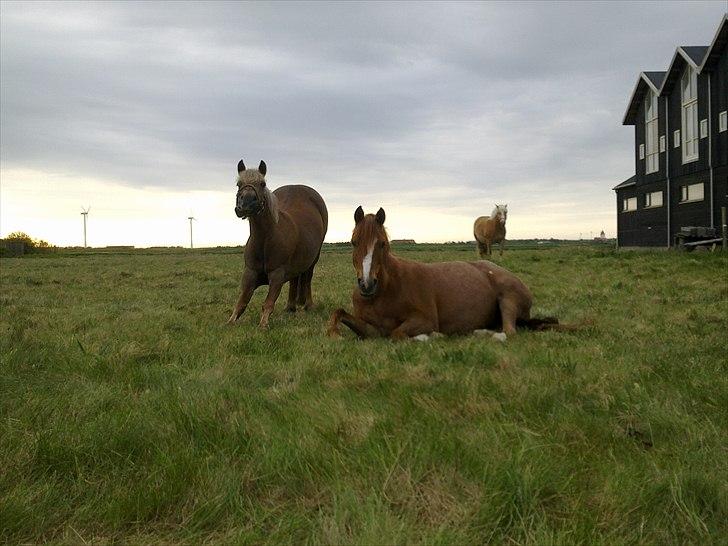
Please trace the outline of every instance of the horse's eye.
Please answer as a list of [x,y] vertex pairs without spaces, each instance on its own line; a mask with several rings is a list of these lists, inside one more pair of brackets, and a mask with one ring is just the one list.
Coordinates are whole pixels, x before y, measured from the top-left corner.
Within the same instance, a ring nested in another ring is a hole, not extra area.
[[266,187],[266,182],[264,181],[262,182],[261,183],[261,187],[264,188]]
[[381,248],[384,248],[385,244],[385,242],[384,241],[380,241],[378,245],[380,249]]

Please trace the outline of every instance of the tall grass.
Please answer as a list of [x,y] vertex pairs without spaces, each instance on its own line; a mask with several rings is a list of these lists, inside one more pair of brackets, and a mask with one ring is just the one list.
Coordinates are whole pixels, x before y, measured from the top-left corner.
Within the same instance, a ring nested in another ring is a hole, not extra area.
[[[536,296],[536,314],[556,315],[567,322],[594,318],[594,325],[576,333],[522,333],[502,344],[468,336],[425,343],[326,339],[325,322],[334,307],[349,306],[353,274],[347,251],[326,251],[314,280],[315,311],[289,315],[280,300],[268,333],[256,329],[264,292],[258,293],[238,326],[224,326],[237,291],[242,256],[222,253],[180,253],[30,257],[0,262],[0,537],[6,542],[40,542],[406,544],[721,544],[728,538],[728,414],[728,259],[717,254],[615,253],[608,250],[574,248],[508,252],[498,260],[525,280]],[[426,261],[474,258],[474,248],[446,246],[407,251],[407,256]]]

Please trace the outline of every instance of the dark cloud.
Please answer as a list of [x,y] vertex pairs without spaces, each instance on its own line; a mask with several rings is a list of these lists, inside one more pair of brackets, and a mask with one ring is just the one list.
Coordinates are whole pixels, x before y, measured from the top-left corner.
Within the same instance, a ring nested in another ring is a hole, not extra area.
[[[1,21],[2,165],[105,178],[131,186],[208,189],[227,188],[240,155],[254,163],[265,157],[274,180],[309,180],[342,202],[354,202],[358,193],[407,192],[414,204],[431,205],[443,187],[499,195],[521,195],[538,203],[556,189],[582,200],[611,204],[611,186],[632,172],[632,131],[619,124],[638,71],[665,69],[676,45],[708,43],[726,6],[723,1],[697,3],[462,3],[313,3],[3,3]],[[468,207],[472,201],[451,199],[451,207]]]

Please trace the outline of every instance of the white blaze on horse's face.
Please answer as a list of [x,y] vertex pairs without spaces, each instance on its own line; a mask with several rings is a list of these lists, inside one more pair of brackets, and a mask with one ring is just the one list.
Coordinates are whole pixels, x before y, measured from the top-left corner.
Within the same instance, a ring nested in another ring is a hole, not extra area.
[[369,247],[366,255],[362,261],[362,278],[365,283],[369,284],[370,280],[371,268],[373,258],[375,243],[371,243]]

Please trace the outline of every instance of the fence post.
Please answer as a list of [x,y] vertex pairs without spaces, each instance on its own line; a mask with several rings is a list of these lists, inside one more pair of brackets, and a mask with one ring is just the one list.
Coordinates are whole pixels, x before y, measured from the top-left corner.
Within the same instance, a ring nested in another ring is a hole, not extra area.
[[724,252],[728,250],[728,228],[727,215],[727,211],[726,207],[721,207],[722,233],[722,248]]

